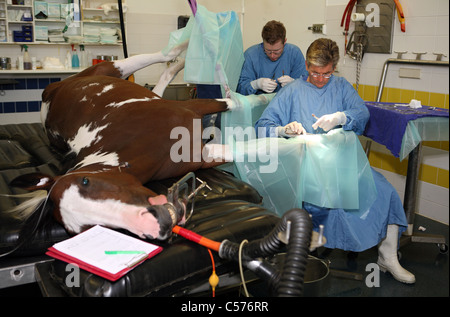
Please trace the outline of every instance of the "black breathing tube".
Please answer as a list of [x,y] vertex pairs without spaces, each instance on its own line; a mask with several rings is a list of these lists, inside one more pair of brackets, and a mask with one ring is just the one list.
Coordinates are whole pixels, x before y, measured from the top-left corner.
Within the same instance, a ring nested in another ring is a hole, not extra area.
[[[268,282],[271,289],[275,290],[277,296],[283,297],[298,296],[303,296],[303,285],[313,226],[309,215],[304,209],[292,209],[285,214],[277,225],[267,237],[250,242],[242,248],[242,260],[247,268]],[[236,260],[239,255],[239,244],[232,242],[228,240],[224,240],[221,244],[219,252],[219,257],[231,260]],[[285,242],[287,242],[287,249],[285,261],[281,271],[262,258],[274,255],[283,250],[286,245]],[[287,241],[283,242],[283,234],[287,234]]]

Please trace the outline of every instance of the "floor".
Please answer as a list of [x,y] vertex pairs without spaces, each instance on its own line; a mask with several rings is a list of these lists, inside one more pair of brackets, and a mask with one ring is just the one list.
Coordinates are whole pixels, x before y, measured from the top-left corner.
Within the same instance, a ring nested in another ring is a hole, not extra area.
[[[370,266],[366,269],[367,265],[371,263],[376,263],[378,255],[377,248],[373,248],[357,254],[350,253],[339,250],[318,250],[318,257],[329,260],[331,270],[326,282],[320,288],[317,296],[336,297],[449,297],[449,255],[442,253],[436,244],[422,243],[409,243],[400,248],[399,253],[401,265],[415,275],[417,283],[410,285],[401,283],[397,281],[388,273],[379,272],[379,284],[374,277],[376,273]],[[445,225],[417,215],[415,219],[415,233],[420,225],[426,229],[425,233],[443,235],[448,243],[449,239],[449,227]],[[349,272],[359,274],[362,280],[355,280],[343,273],[344,277],[340,276],[341,272]]]
[[[436,244],[418,243],[409,243],[400,249],[400,262],[402,266],[416,275],[416,283],[411,285],[404,284],[397,281],[388,273],[379,272],[379,276],[375,276],[376,272],[372,269],[366,270],[366,266],[371,263],[376,263],[377,257],[377,249],[373,248],[357,254],[350,253],[339,250],[319,249],[316,255],[330,262],[330,274],[318,282],[305,284],[305,295],[309,296],[332,297],[449,297],[449,268],[448,253],[443,255]],[[19,287],[0,289],[0,297],[6,296],[11,297],[41,297],[39,286],[35,283]],[[449,238],[449,226],[416,215],[416,229],[420,226],[426,228],[425,233],[445,235],[448,244]],[[260,292],[262,288],[258,286],[254,287],[250,286],[249,291],[252,296],[265,296],[268,295]],[[358,280],[347,277],[348,273],[357,275],[362,279]],[[376,285],[369,288],[371,282]],[[339,275],[345,271],[344,277]]]

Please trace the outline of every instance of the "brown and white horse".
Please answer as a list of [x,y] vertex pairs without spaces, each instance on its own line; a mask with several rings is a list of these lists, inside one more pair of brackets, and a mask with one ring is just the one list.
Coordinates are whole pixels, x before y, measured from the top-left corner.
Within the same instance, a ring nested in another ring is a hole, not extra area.
[[[185,175],[189,172],[222,164],[221,160],[206,160],[193,156],[195,144],[201,142],[195,135],[195,127],[203,115],[228,110],[232,104],[228,99],[220,100],[195,99],[186,101],[165,100],[159,97],[166,86],[183,66],[182,61],[166,70],[153,92],[139,85],[124,79],[139,69],[155,63],[171,61],[187,47],[181,44],[166,55],[160,53],[138,55],[118,61],[100,63],[62,81],[51,84],[43,91],[41,117],[51,144],[60,151],[75,156],[74,163],[65,174],[53,178],[48,175],[36,174],[21,176],[13,182],[13,186],[20,186],[30,190],[45,189],[54,206],[54,216],[70,233],[78,233],[91,226],[98,224],[114,228],[123,228],[141,237],[164,239],[169,236],[174,225],[183,221],[185,214],[180,210],[175,211],[167,202],[166,197],[157,195],[142,185],[151,180],[158,180]],[[191,133],[190,160],[176,161],[170,157],[177,140],[171,132],[177,128],[181,128]]]

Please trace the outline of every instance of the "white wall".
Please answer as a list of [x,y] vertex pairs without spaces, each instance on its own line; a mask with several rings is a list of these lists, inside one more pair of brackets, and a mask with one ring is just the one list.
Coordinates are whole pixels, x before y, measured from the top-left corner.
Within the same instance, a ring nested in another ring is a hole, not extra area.
[[[338,68],[341,75],[354,84],[356,64],[352,59],[343,57],[344,38],[340,21],[348,0],[198,0],[199,4],[214,12],[233,10],[237,12],[242,22],[244,49],[261,41],[261,29],[266,22],[273,19],[283,22],[287,29],[288,41],[297,45],[305,52],[310,43],[318,37],[326,36],[336,41],[341,48],[341,61]],[[449,51],[449,0],[401,0],[406,18],[406,33],[401,32],[396,17],[392,54],[366,54],[362,63],[361,79],[360,84],[371,85],[378,85],[383,65],[386,59],[397,56],[393,51],[409,51],[405,58],[415,58],[413,52],[428,52],[422,59],[435,59],[434,53],[442,53],[448,56],[443,59],[448,61]],[[190,9],[186,0],[126,0],[128,6],[127,19],[127,39],[129,55],[157,52],[167,45],[170,32],[177,30],[177,16],[182,15],[190,15]],[[427,67],[422,69],[422,76],[420,80],[398,78],[398,66],[391,65],[385,87],[427,91],[448,94],[449,80],[448,68]],[[423,183],[420,190],[419,212],[448,224],[448,189]],[[154,65],[145,70],[139,71],[136,75],[137,84],[155,84],[165,65]],[[32,51],[39,56],[53,55],[64,56],[68,48],[41,47],[33,46]],[[439,154],[439,158],[435,160],[433,155],[428,155],[425,149],[424,161],[433,161],[432,165],[441,168],[448,167],[448,151]],[[384,173],[390,182],[394,184],[401,196],[404,185],[404,179],[394,174]],[[307,28],[314,23],[323,23],[327,25],[327,35],[312,34]],[[19,53],[19,48],[14,46],[0,46],[0,55],[12,56]],[[116,56],[118,48],[105,47],[94,54],[108,54],[108,50],[114,50]],[[180,73],[174,82],[183,82],[183,73]]]
[[[213,12],[235,10],[240,17],[243,30],[243,41],[244,49],[261,41],[261,29],[266,22],[273,19],[283,22],[287,29],[288,41],[299,46],[304,53],[311,42],[317,38],[323,36],[331,38],[337,42],[341,50],[341,60],[338,67],[339,74],[354,84],[356,80],[356,62],[344,55],[344,42],[343,29],[340,25],[341,18],[348,0],[202,0],[197,2]],[[401,32],[397,17],[395,17],[392,54],[366,54],[362,63],[360,84],[378,86],[384,62],[389,58],[396,57],[395,51],[408,51],[404,58],[415,59],[413,52],[428,52],[421,59],[435,59],[434,53],[442,53],[446,55],[444,60],[448,60],[449,52],[449,0],[401,0],[406,19],[406,33]],[[128,23],[129,53],[146,53],[158,50],[166,45],[170,31],[176,29],[176,16],[185,14],[189,16],[190,10],[187,1],[171,0],[155,0],[151,1],[127,0],[130,7]],[[386,87],[433,92],[448,94],[449,80],[448,68],[432,67],[421,67],[421,80],[398,78],[399,65],[391,65],[386,82]],[[440,187],[420,181],[419,190],[418,213],[448,224],[449,220],[448,188]],[[423,153],[423,162],[441,168],[448,169],[448,151],[430,149],[425,147]],[[396,188],[401,198],[403,196],[405,177],[380,170]],[[164,66],[153,66],[152,70],[143,75],[137,74],[138,83],[155,82]],[[314,34],[307,28],[315,23],[324,23],[327,27],[327,35]],[[174,82],[183,82],[181,73]]]
[[[366,54],[363,60],[360,83],[378,86],[383,65],[386,59],[397,56],[396,52],[408,51],[402,58],[415,59],[416,55],[414,52],[427,52],[421,59],[426,60],[435,60],[436,56],[432,53],[442,53],[447,56],[443,59],[448,62],[449,50],[449,0],[431,0],[427,1],[417,0],[402,0],[401,2],[406,19],[406,33],[401,32],[397,16],[395,16],[392,54]],[[421,80],[398,78],[398,68],[406,66],[390,65],[385,87],[425,91],[448,94],[449,80],[448,67],[413,67],[421,69]],[[326,0],[334,5],[327,5],[326,11],[328,30],[328,36],[336,40],[340,46],[344,46],[344,37],[342,33],[343,29],[340,25],[341,18],[347,1],[337,0]],[[341,74],[351,82],[355,82],[355,71],[356,63],[349,58],[341,59]]]
[[[243,30],[243,41],[244,49],[261,41],[261,29],[266,22],[273,19],[283,22],[287,29],[288,41],[297,45],[305,52],[310,43],[318,37],[325,36],[334,39],[341,48],[340,75],[355,83],[356,64],[354,60],[344,56],[344,37],[340,22],[347,0],[229,0],[225,1],[211,0],[197,1],[209,10],[215,12],[234,10],[239,14]],[[397,56],[396,51],[408,51],[404,58],[415,58],[414,52],[428,52],[421,59],[435,59],[434,53],[442,53],[449,57],[449,0],[404,0],[401,1],[406,18],[406,33],[401,33],[397,17],[395,18],[393,48],[392,54],[366,54],[363,61],[360,83],[368,85],[378,85],[383,65],[386,59]],[[174,0],[155,0],[151,1],[135,0],[128,0],[128,54],[148,53],[161,49],[167,44],[170,32],[176,29],[178,15],[190,15],[190,9],[186,1]],[[448,93],[449,80],[448,68],[432,67],[423,67],[422,72],[423,80],[405,79],[398,78],[398,66],[391,65],[385,86],[395,88],[418,89],[431,92]],[[314,34],[307,28],[315,23],[325,23],[327,27],[327,35]],[[151,76],[148,80],[154,83],[158,78]],[[180,76],[176,79],[180,81]]]
[[[308,46],[319,35],[313,35],[307,28],[314,23],[325,23],[325,0],[279,0],[275,1],[261,0],[205,0],[197,2],[212,12],[235,11],[239,16],[243,30],[243,45],[245,49],[254,44],[261,42],[261,31],[264,24],[270,20],[279,20],[286,26],[288,41],[299,46],[305,52]],[[127,33],[128,51],[130,55],[153,52],[164,48],[168,41],[170,32],[176,30],[178,15],[191,15],[187,1],[173,0],[155,0],[151,1],[135,0],[127,0],[129,10],[127,14]],[[153,84],[157,82],[159,74],[164,70],[164,65],[154,65],[145,70],[139,71],[136,75],[137,82],[141,84],[149,83]],[[183,73],[180,73],[174,81],[176,83],[182,82]]]

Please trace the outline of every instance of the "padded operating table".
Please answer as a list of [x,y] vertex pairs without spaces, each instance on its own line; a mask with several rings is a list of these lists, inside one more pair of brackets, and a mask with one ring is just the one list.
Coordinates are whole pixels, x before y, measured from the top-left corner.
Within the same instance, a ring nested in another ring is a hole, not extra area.
[[[208,290],[208,280],[212,269],[211,259],[206,248],[178,236],[174,236],[168,241],[151,242],[163,246],[163,252],[145,262],[117,281],[111,282],[84,271],[80,275],[79,287],[67,286],[66,263],[50,258],[44,254],[48,247],[69,237],[63,227],[54,220],[38,229],[34,239],[8,255],[0,257],[0,289],[38,281],[44,296],[184,296]],[[266,236],[280,220],[278,216],[260,205],[262,198],[255,189],[226,172],[216,169],[208,169],[195,172],[196,177],[207,184],[197,195],[193,215],[187,224],[187,228],[216,241],[227,239],[238,243],[245,239],[250,241]],[[41,125],[37,123],[33,124],[0,125],[0,254],[6,254],[12,251],[18,242],[18,235],[23,224],[11,218],[4,211],[18,204],[17,198],[6,195],[24,193],[19,189],[10,187],[9,182],[19,175],[35,171],[41,171],[55,176],[61,170],[63,158],[51,148]],[[238,278],[239,268],[236,262],[221,259],[214,254],[217,275],[222,276],[224,288],[239,284]],[[178,180],[176,178],[145,184],[151,189],[160,194],[167,194],[168,188]]]

